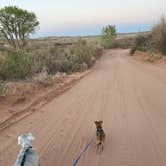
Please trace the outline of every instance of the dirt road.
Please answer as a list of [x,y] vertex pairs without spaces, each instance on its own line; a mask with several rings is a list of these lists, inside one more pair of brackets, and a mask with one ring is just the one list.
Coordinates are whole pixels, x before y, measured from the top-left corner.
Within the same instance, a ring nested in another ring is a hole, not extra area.
[[95,153],[94,144],[80,160],[78,166],[166,166],[166,75],[166,68],[137,61],[128,55],[129,50],[112,50],[105,53],[98,65],[94,67],[92,72],[84,78],[71,89],[65,93],[51,101],[40,110],[35,112],[28,117],[6,129],[0,133],[0,166],[12,166],[19,150],[16,137],[22,133],[31,132],[36,138],[34,145],[38,150],[41,160],[41,166],[71,166],[75,158],[81,150],[95,134],[95,130],[94,121],[98,119],[104,121],[104,129],[106,133],[106,142],[104,152],[100,155]]

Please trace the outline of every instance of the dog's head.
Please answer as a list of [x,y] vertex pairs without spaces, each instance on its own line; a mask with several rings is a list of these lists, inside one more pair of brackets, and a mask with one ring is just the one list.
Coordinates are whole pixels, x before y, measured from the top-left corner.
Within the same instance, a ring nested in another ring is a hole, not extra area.
[[96,128],[102,128],[102,125],[103,121],[95,121]]
[[22,146],[23,147],[27,147],[32,146],[32,140],[34,140],[34,138],[31,133],[27,134],[23,134],[18,137],[18,144]]

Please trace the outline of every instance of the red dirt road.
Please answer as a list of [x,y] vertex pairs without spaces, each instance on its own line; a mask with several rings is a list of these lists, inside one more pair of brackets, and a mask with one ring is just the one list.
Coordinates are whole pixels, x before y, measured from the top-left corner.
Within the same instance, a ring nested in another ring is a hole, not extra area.
[[38,111],[1,132],[0,133],[0,166],[12,166],[15,160],[20,147],[18,146],[16,137],[22,133],[31,132],[36,138],[34,145],[38,150],[41,162],[41,166],[71,166],[75,158],[81,150],[95,134],[95,130],[94,121],[99,119],[104,121],[103,125],[106,135],[106,142],[104,151],[101,155],[96,154],[94,144],[80,160],[78,166],[166,166],[166,76],[166,68],[137,61],[128,56],[129,50],[112,50],[106,52],[99,64],[94,67],[92,72],[84,78],[71,89],[53,100]]

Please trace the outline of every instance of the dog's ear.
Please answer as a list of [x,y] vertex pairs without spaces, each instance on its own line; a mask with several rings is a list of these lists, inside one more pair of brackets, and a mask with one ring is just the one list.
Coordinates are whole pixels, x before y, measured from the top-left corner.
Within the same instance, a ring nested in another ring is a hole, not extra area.
[[98,121],[102,124],[104,122],[102,121]]
[[98,121],[93,122],[96,124],[98,124]]

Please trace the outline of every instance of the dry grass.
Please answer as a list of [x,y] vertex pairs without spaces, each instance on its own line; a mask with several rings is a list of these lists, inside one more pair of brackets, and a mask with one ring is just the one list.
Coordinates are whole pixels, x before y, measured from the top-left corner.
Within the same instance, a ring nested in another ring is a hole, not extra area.
[[82,40],[81,38],[46,38],[42,39],[30,40],[28,47],[23,51],[12,51],[14,50],[4,51],[0,58],[0,80],[11,80],[30,79],[34,75],[46,72],[50,75],[51,74],[55,74],[59,72],[71,73],[79,71],[83,71],[91,67],[99,57],[101,53],[102,49],[99,42],[95,39],[86,39]]

